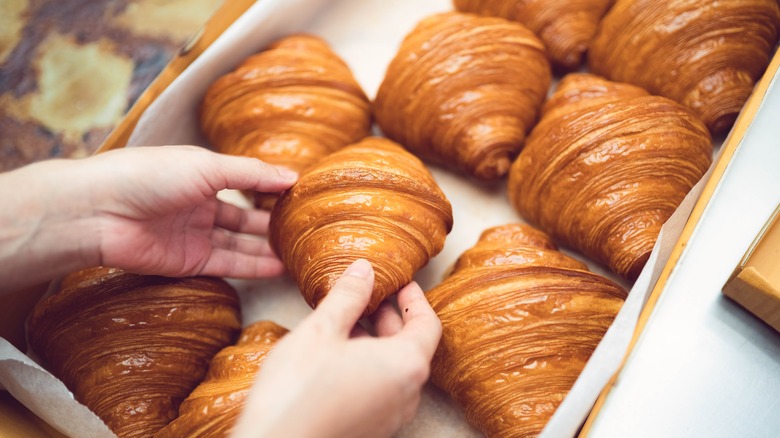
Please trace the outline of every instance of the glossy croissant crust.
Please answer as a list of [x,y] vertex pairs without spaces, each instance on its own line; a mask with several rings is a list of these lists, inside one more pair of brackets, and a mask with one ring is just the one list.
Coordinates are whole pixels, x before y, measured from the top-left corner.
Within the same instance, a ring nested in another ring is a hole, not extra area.
[[610,7],[613,0],[454,0],[455,7],[461,11],[501,17],[520,22],[540,37],[547,49],[553,62],[558,65],[567,69],[575,69],[582,64],[586,50],[595,33],[601,19]]
[[647,89],[650,93],[670,98],[692,109],[707,125],[713,133],[725,132],[730,128],[750,94],[756,81],[762,76],[774,51],[780,29],[780,11],[776,0],[618,0],[604,19],[590,49],[589,62],[592,71],[613,80],[632,83]]
[[506,174],[513,159],[521,148],[527,132],[531,128],[551,82],[550,66],[542,42],[530,31],[520,24],[502,19],[461,13],[446,13],[426,18],[405,38],[398,53],[389,66],[374,104],[376,119],[384,134],[425,159],[445,164],[482,180],[495,180]]
[[213,358],[205,379],[181,404],[178,417],[158,433],[155,438],[204,437],[228,437],[233,429],[244,406],[255,377],[270,351],[289,330],[269,321],[260,321],[244,329],[236,345],[224,348]]
[[451,205],[423,164],[397,144],[382,138],[372,137],[345,148],[325,158],[301,177],[297,184],[283,194],[271,213],[270,234],[271,245],[298,284],[308,304],[315,307],[351,263],[360,258],[367,259],[373,266],[376,275],[373,294],[366,313],[372,313],[382,300],[410,282],[414,273],[441,251],[453,222]]
[[[300,173],[326,155],[367,136],[371,127],[370,102],[346,65],[319,37],[307,35],[294,35],[277,41],[262,52],[247,59],[235,70],[221,77],[208,90],[201,105],[201,129],[210,143],[221,153],[255,157],[272,164],[285,166]],[[256,201],[259,206],[270,208],[277,197],[258,194]]]
[[626,298],[626,291],[610,280],[589,272],[584,264],[557,251],[549,236],[526,225],[513,224],[486,230],[476,245],[461,256],[452,275],[425,295],[443,323],[442,338],[432,363],[432,378],[434,383],[445,390],[464,410],[468,421],[490,437],[534,437],[538,435],[571,388]]
[[202,277],[179,279],[137,275],[110,268],[92,268],[63,278],[59,292],[39,302],[29,319],[28,336],[31,348],[44,360],[45,366],[73,392],[77,400],[91,409],[120,437],[150,437],[176,417],[179,405],[204,377],[210,360],[220,349],[230,344],[240,328],[239,302],[235,290],[222,280]]
[[512,166],[508,184],[510,200],[524,218],[554,236],[557,240],[577,249],[621,275],[632,280],[638,276],[648,259],[661,228],[696,182],[704,175],[712,160],[712,145],[707,128],[689,110],[666,98],[648,95],[646,91],[631,85],[613,82],[588,74],[572,74],[565,77],[544,108],[542,118],[529,137],[526,147]]

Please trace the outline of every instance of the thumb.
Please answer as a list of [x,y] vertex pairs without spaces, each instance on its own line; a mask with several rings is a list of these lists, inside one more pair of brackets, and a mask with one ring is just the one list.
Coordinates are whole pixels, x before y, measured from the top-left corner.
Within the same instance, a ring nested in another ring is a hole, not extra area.
[[373,289],[374,277],[374,272],[370,263],[364,259],[358,259],[348,267],[310,317],[317,325],[344,337],[348,336],[354,326],[363,313],[370,300]]

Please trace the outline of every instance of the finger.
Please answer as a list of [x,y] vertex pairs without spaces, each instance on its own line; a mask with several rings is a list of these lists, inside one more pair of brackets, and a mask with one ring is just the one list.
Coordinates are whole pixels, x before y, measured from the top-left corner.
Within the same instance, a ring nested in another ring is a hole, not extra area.
[[218,174],[213,174],[215,178],[219,178],[223,181],[214,181],[215,183],[222,182],[223,187],[216,187],[220,189],[253,190],[265,193],[276,193],[287,189],[295,183],[298,177],[297,173],[285,168],[271,165],[255,158],[234,156],[221,154],[214,154],[218,157],[214,161],[218,167]]
[[213,229],[211,235],[211,242],[214,247],[226,250],[251,255],[277,258],[276,257],[267,240],[253,237],[243,237],[240,235],[233,234],[220,229]]
[[387,300],[382,303],[370,318],[374,325],[375,330],[378,336],[382,337],[395,335],[396,333],[400,332],[403,327],[403,321],[397,310],[393,304]]
[[207,261],[199,274],[202,275],[238,278],[263,278],[274,277],[280,275],[285,271],[281,261],[275,257],[257,256],[245,254],[220,248],[214,248],[211,253]]
[[261,210],[247,209],[240,208],[236,206],[222,201],[218,201],[215,221],[215,225],[226,230],[242,233],[260,235],[265,235],[268,230],[270,216],[270,212]]
[[317,324],[336,334],[346,336],[361,316],[369,302],[373,288],[374,272],[369,262],[360,258],[349,266],[318,306],[312,316]]
[[359,322],[353,326],[352,330],[350,331],[349,338],[358,338],[369,337],[370,335],[368,331]]
[[405,338],[420,346],[423,352],[429,360],[433,357],[439,342],[441,335],[441,323],[438,317],[428,302],[422,290],[416,282],[412,282],[401,290],[398,294],[398,302],[404,324],[403,329],[399,332],[398,336]]

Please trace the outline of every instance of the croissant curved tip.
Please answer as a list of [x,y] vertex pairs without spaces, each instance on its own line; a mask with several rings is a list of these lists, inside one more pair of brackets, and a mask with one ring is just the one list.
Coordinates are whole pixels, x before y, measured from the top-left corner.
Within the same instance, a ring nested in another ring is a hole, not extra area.
[[709,128],[712,134],[716,135],[725,133],[732,127],[736,120],[738,113],[731,113],[729,114],[725,114],[719,117],[710,123]]
[[646,252],[643,254],[633,262],[631,266],[626,273],[625,277],[632,282],[636,281],[650,257],[650,252]]
[[491,160],[487,160],[480,163],[474,172],[474,176],[479,179],[485,181],[494,181],[504,176],[508,173],[512,163],[508,155],[505,155]]

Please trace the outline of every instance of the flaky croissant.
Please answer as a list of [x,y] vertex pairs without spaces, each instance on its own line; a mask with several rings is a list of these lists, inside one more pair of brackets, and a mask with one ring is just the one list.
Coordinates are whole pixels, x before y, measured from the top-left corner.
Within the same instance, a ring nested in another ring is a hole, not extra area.
[[618,0],[603,20],[589,52],[589,64],[592,71],[613,80],[632,83],[643,87],[651,93],[668,97],[692,109],[707,125],[713,133],[728,131],[752,91],[754,84],[764,72],[774,51],[780,28],[780,11],[776,0]]
[[213,358],[205,379],[181,404],[178,417],[155,436],[156,438],[203,437],[228,437],[236,423],[245,403],[255,377],[270,351],[289,330],[269,321],[260,321],[244,329],[236,345],[224,348]]
[[179,279],[137,275],[110,268],[95,268],[70,275],[64,279],[58,292],[38,303],[29,320],[28,335],[31,348],[43,359],[46,367],[74,393],[75,398],[95,412],[118,437],[150,437],[177,416],[179,405],[204,377],[210,360],[220,349],[230,344],[240,328],[239,302],[235,290],[222,280],[202,277]]
[[544,43],[553,62],[566,69],[574,69],[580,66],[584,60],[584,55],[590,42],[594,36],[599,22],[611,5],[611,0],[454,0],[455,7],[461,11],[501,17],[522,23],[539,36]]
[[531,134],[524,149],[512,167],[508,184],[510,200],[524,218],[567,245],[576,248],[620,275],[633,280],[638,276],[648,259],[661,228],[696,182],[704,175],[712,160],[712,144],[706,126],[687,109],[669,99],[649,95],[639,87],[608,81],[590,74],[572,74],[565,77],[545,107],[540,121]]
[[516,438],[537,436],[569,391],[619,310],[626,296],[625,290],[608,279],[589,272],[584,264],[557,251],[549,236],[526,225],[513,224],[485,230],[476,246],[461,255],[451,276],[426,294],[433,308],[441,319],[443,330],[441,341],[432,363],[432,381],[447,392],[464,410],[468,421],[490,437]]
[[535,35],[521,24],[497,18],[460,13],[446,13],[426,18],[405,38],[398,53],[389,66],[374,104],[375,115],[383,133],[425,159],[445,164],[482,180],[495,180],[506,174],[513,158],[517,155],[544,99],[551,81],[550,67],[543,45]]
[[[307,35],[295,35],[277,41],[264,51],[245,60],[236,70],[221,77],[208,90],[201,105],[201,129],[212,146],[222,153],[255,157],[272,164],[285,166],[300,173],[326,155],[367,136],[371,127],[370,102],[346,64],[318,37]],[[277,197],[266,195],[258,195],[255,203],[269,209]]]
[[382,138],[371,137],[328,156],[302,176],[296,185],[282,195],[272,211],[270,222],[270,243],[296,281],[307,303],[315,307],[351,263],[360,258],[367,259],[373,266],[376,275],[372,299],[365,313],[372,313],[382,300],[410,282],[414,273],[440,252],[453,221],[451,205],[423,164],[397,144]]

